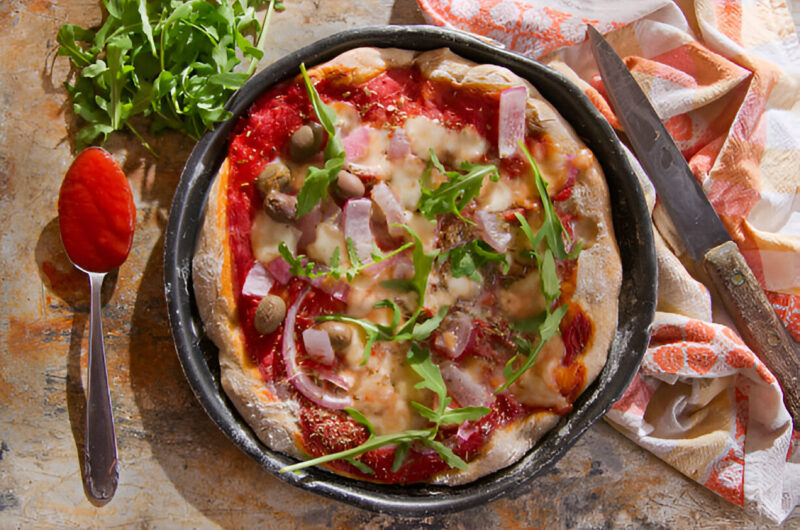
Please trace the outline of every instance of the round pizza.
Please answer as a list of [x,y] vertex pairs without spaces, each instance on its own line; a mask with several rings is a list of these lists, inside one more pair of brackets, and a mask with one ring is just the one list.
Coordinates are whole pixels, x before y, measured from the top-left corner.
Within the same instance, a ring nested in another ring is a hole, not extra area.
[[452,485],[466,483],[516,462],[570,410],[574,401],[602,370],[615,332],[622,269],[613,231],[607,187],[599,164],[567,123],[528,81],[499,66],[472,63],[445,49],[424,52],[358,47],[267,90],[238,121],[230,138],[227,156],[213,183],[193,264],[193,286],[206,333],[218,345],[222,387],[240,414],[267,447],[299,459],[286,472],[316,465],[360,480],[397,484],[421,482]]

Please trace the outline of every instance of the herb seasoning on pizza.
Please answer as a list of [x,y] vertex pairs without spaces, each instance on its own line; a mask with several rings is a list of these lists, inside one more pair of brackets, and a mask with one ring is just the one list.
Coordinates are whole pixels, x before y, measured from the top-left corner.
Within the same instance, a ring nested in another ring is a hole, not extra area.
[[228,155],[212,187],[193,267],[193,281],[205,330],[219,347],[223,387],[239,412],[267,446],[300,459],[285,472],[319,464],[343,475],[376,482],[462,484],[515,462],[551,427],[602,369],[615,330],[621,267],[611,223],[607,188],[598,164],[569,126],[527,81],[498,66],[473,64],[444,49],[426,52],[359,47],[267,91],[239,122],[230,141]]

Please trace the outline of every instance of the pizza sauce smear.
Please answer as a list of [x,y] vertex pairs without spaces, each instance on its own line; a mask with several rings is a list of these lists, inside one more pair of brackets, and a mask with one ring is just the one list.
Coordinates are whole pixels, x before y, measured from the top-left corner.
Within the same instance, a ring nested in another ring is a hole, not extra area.
[[[240,293],[246,276],[255,261],[250,242],[251,223],[261,206],[261,197],[252,182],[277,154],[286,152],[289,136],[314,114],[302,83],[285,83],[277,86],[261,97],[237,126],[229,148],[231,167],[228,188],[228,222],[233,261],[234,292]],[[423,78],[415,68],[389,70],[357,88],[342,88],[323,80],[315,86],[324,101],[345,101],[358,108],[363,122],[399,127],[408,117],[422,115],[458,129],[471,125],[493,145],[497,144],[498,95],[463,89],[459,90]],[[301,407],[299,414],[302,445],[311,456],[321,456],[358,446],[368,438],[369,432],[344,411],[324,409],[297,393]],[[367,475],[343,459],[326,465],[349,475],[384,483],[404,484],[425,481],[449,467],[434,450],[414,445],[399,470],[392,471],[395,446],[383,446],[358,458],[375,472]],[[442,426],[437,438],[467,461],[479,453],[494,430],[536,413],[538,409],[520,404],[510,393],[496,395],[489,414],[474,422],[466,422],[460,426]],[[237,305],[247,348],[265,381],[281,380],[286,374],[281,354],[283,326],[268,335],[258,335],[252,322],[259,298],[240,294]],[[572,400],[575,389],[581,389],[585,378],[580,357],[591,334],[591,322],[574,303],[560,326],[567,350],[558,379],[563,394]],[[345,305],[319,289],[312,288],[298,311],[296,335],[314,323],[314,316],[344,311]],[[287,284],[274,286],[270,292],[282,297],[288,308],[308,286],[304,279],[293,277]],[[493,327],[489,322],[473,322],[478,334],[463,355],[491,355],[491,341],[480,340],[481,330]],[[523,175],[527,167],[518,156],[502,161],[504,171],[513,176]],[[304,354],[302,341],[296,341],[299,359]],[[534,145],[542,139],[533,138]]]

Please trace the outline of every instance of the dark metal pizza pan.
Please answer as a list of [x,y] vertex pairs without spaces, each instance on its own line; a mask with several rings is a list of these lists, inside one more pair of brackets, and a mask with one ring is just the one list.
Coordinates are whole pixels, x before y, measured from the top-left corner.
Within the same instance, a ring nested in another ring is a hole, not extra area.
[[[293,485],[327,497],[370,510],[406,516],[422,516],[459,510],[487,503],[534,479],[557,461],[594,422],[601,418],[624,392],[638,368],[647,345],[656,302],[656,266],[650,217],[639,183],[614,132],[577,86],[560,74],[536,62],[488,44],[467,34],[431,26],[382,26],[345,31],[319,41],[286,56],[259,72],[227,104],[235,116],[201,138],[189,157],[175,193],[166,234],[164,263],[165,289],[172,334],[185,375],[202,407],[231,441],[277,477]],[[618,319],[619,324],[606,366],[596,381],[577,400],[572,411],[527,454],[515,464],[469,484],[455,487],[421,485],[401,486],[378,485],[347,479],[315,467],[300,474],[280,473],[278,469],[295,461],[262,445],[221,390],[217,348],[205,337],[192,290],[191,264],[207,194],[213,178],[226,154],[227,141],[236,121],[267,88],[298,73],[301,62],[311,66],[330,59],[349,49],[362,46],[393,47],[420,50],[448,47],[468,60],[504,66],[530,81],[566,118],[602,165],[610,189],[614,227],[624,267]]]

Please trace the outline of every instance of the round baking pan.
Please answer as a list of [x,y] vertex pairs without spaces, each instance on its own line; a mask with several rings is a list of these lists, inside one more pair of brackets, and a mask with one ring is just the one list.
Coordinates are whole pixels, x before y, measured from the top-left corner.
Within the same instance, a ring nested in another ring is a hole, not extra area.
[[[233,116],[200,139],[187,161],[174,197],[166,234],[164,263],[165,289],[172,334],[185,375],[202,407],[231,441],[277,477],[297,487],[369,510],[408,516],[422,516],[465,509],[487,503],[528,482],[554,464],[594,422],[601,418],[624,392],[638,368],[647,345],[656,302],[656,266],[650,217],[640,186],[615,133],[577,86],[550,68],[512,52],[506,51],[462,32],[429,26],[387,26],[362,28],[335,34],[283,57],[254,76],[233,96],[227,105]],[[601,163],[610,189],[614,227],[623,263],[623,281],[619,304],[618,327],[605,368],[574,404],[573,409],[520,460],[506,468],[465,485],[453,487],[418,484],[402,486],[380,485],[345,478],[317,467],[296,474],[278,471],[295,460],[264,446],[234,408],[221,387],[217,349],[204,334],[192,290],[191,265],[209,187],[227,153],[228,138],[237,120],[268,87],[298,74],[301,62],[310,67],[330,59],[347,50],[363,46],[388,47],[423,50],[447,47],[468,60],[504,66],[532,83],[572,126]]]

